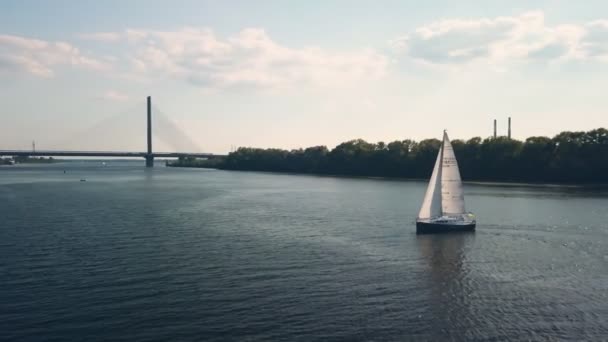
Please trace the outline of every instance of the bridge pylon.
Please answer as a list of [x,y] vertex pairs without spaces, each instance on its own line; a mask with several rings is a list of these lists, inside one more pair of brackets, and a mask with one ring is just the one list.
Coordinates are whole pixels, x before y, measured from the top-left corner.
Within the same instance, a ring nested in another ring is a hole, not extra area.
[[147,99],[147,153],[145,157],[146,163],[146,167],[150,168],[154,166],[154,156],[152,150],[152,127],[151,110],[152,112],[151,105],[151,96],[148,96]]

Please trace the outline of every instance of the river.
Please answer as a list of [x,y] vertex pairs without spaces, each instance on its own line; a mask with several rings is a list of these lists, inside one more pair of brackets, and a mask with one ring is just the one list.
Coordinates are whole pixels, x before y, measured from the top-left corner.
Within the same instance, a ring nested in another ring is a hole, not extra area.
[[465,183],[466,207],[478,216],[478,228],[474,234],[416,236],[414,221],[427,185],[419,181],[360,179],[157,167],[147,171],[141,162],[90,161],[39,165],[0,166],[0,340],[23,341],[78,340],[306,341],[507,340],[602,340],[608,336],[608,190],[595,187],[543,186]]

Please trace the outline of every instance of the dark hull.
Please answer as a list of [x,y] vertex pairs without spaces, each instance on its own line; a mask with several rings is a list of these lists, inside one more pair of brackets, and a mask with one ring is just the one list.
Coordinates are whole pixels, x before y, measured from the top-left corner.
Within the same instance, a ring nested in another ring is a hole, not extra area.
[[450,224],[445,224],[422,222],[416,222],[416,234],[435,234],[440,233],[463,232],[470,232],[475,230],[476,225],[475,223],[454,225]]

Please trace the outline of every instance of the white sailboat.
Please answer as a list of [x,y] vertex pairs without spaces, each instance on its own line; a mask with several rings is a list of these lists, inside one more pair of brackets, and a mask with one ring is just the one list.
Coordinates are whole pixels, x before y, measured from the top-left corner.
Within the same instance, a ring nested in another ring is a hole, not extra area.
[[416,221],[416,228],[417,233],[432,233],[462,231],[471,231],[475,230],[476,222],[474,215],[466,212],[465,207],[462,183],[457,161],[451,144],[446,131],[444,131],[443,139],[423,202]]

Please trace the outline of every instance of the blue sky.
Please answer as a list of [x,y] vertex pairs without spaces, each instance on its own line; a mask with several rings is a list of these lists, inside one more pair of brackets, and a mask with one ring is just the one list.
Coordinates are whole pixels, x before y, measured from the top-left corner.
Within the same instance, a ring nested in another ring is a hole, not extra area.
[[606,125],[608,58],[608,14],[608,4],[604,1],[382,1],[4,1],[0,3],[0,122],[0,148],[28,148],[34,138],[40,148],[115,150],[143,150],[144,141],[144,97],[151,94],[155,105],[194,142],[194,146],[170,139],[176,136],[161,131],[154,142],[162,150],[195,148],[201,151],[221,153],[235,146],[296,148],[322,144],[331,147],[347,139],[360,138],[375,142],[411,138],[439,137],[445,127],[453,138],[489,137],[494,117],[499,120],[499,131],[506,132],[506,116],[512,116],[514,136],[553,135],[564,130],[586,130]]

